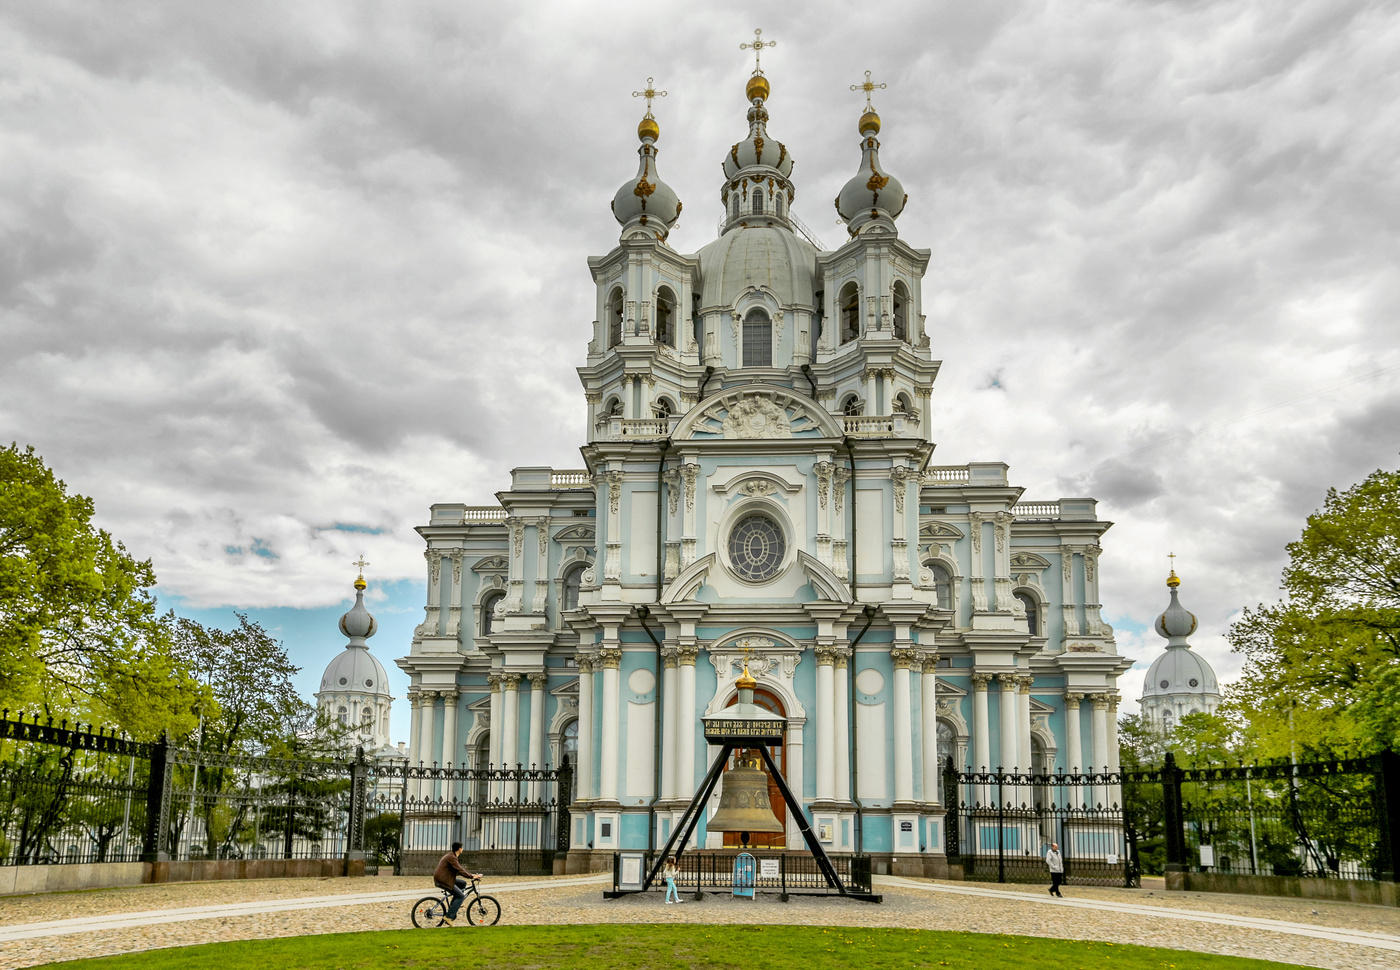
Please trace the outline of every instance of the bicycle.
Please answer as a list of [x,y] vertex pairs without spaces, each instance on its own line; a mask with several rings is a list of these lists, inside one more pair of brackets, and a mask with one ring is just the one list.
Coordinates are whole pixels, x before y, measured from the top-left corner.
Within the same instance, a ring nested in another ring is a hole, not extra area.
[[[465,916],[466,921],[472,926],[488,926],[496,924],[500,917],[500,905],[494,897],[480,894],[477,884],[478,880],[471,880],[469,887],[465,878],[457,877],[458,886],[469,890],[458,912],[458,918]],[[411,911],[412,922],[416,928],[435,928],[446,924],[446,915],[453,899],[452,892],[444,889],[436,896],[426,896],[415,902]]]

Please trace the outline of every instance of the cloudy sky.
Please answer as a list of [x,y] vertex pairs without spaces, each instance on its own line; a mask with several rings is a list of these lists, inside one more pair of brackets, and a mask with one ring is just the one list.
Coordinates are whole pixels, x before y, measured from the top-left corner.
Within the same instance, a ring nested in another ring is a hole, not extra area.
[[581,467],[584,402],[575,373],[589,335],[594,297],[585,261],[617,242],[608,200],[635,168],[636,89],[657,78],[661,173],[686,204],[672,244],[690,253],[715,236],[722,155],[745,132],[742,86],[754,62],[738,45],[764,28],[772,133],[796,157],[797,213],[830,248],[844,238],[828,202],[857,167],[860,97],[848,89],[868,68],[881,83],[882,161],[908,188],[901,237],[932,252],[923,309],[942,370],[932,404],[936,464],[1002,459],[1030,499],[1094,495],[1106,520],[1102,599],[1126,655],[1151,661],[1169,551],[1177,552],[1184,601],[1202,620],[1195,642],[1226,678],[1239,668],[1222,635],[1240,606],[1275,598],[1284,547],[1333,486],[1397,464],[1400,426],[1400,8],[1351,0],[1209,3],[895,2],[863,7],[809,3],[790,21],[735,3],[45,3],[0,10],[0,438],[33,444],[73,489],[94,498],[101,524],[155,563],[164,603],[217,623],[242,608],[286,639],[308,693],[343,640],[334,628],[363,551],[382,633],[371,643],[390,669],[421,616],[425,565],[415,527],[434,501],[489,502],[515,464]]

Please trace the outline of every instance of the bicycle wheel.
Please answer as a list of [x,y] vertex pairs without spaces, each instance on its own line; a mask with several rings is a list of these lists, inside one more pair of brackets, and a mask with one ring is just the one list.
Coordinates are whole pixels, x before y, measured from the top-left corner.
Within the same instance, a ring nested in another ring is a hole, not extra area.
[[414,904],[411,913],[412,921],[415,927],[422,928],[434,928],[442,925],[446,914],[446,909],[440,897],[428,896],[420,899]]
[[487,895],[480,895],[469,901],[465,908],[468,922],[475,926],[487,926],[496,924],[500,917],[500,905],[494,897]]

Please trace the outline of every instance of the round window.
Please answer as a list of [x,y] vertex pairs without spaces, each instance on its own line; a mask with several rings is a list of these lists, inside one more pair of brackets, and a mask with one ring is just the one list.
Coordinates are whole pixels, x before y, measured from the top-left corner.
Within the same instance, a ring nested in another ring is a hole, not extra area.
[[728,551],[732,568],[739,577],[750,582],[761,582],[769,580],[776,576],[780,569],[786,552],[786,544],[783,531],[772,517],[763,513],[751,513],[740,519],[733,528],[729,536]]
[[1195,688],[1199,686],[1199,682],[1197,678],[1193,678],[1189,680],[1189,687]]
[[347,678],[341,677],[339,680],[339,684],[343,686],[347,684],[348,682]]
[[1163,689],[1167,689],[1169,686],[1169,681],[1165,679],[1160,681],[1160,687]]
[[365,681],[365,685],[368,689],[373,687],[373,680],[368,678]]

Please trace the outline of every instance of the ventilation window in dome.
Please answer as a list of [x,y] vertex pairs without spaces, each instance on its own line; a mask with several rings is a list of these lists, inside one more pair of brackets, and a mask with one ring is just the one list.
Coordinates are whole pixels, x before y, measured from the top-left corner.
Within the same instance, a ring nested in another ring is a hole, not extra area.
[[1164,679],[1160,682],[1160,686],[1163,690],[1169,687],[1169,681]]
[[1191,678],[1189,681],[1189,687],[1195,688],[1199,686],[1199,681],[1195,678]]
[[342,686],[346,685],[348,682],[347,678],[341,677],[339,680],[339,684]]

